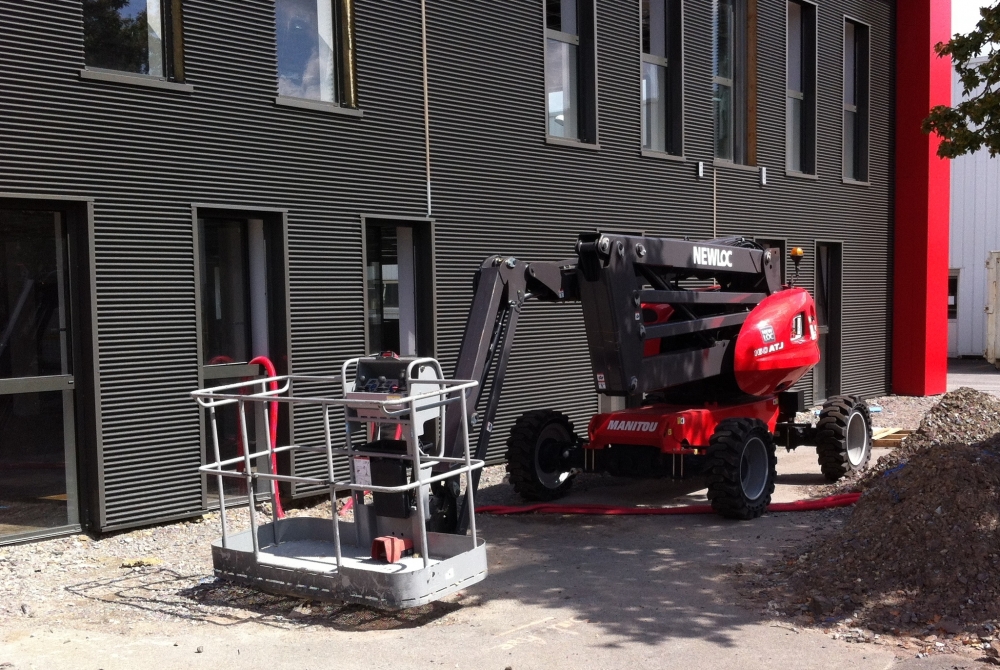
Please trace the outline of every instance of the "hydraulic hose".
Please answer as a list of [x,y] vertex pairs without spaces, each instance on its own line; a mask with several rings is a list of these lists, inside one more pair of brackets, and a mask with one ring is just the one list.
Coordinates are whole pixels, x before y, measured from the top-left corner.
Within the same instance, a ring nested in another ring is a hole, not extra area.
[[[561,505],[548,503],[540,503],[535,505],[513,506],[495,505],[478,507],[476,511],[480,513],[498,515],[511,515],[532,513],[547,514],[602,515],[662,515],[711,514],[715,513],[711,505],[688,505],[662,508],[617,506],[594,504]],[[768,508],[768,512],[793,512],[812,511],[853,505],[860,497],[861,493],[845,493],[817,499],[809,499],[786,503],[772,503]]]
[[[270,401],[269,406],[269,432],[270,446],[273,451],[277,444],[278,414],[278,401]],[[286,517],[280,499],[279,485],[278,481],[272,481],[272,494],[275,517],[279,519]],[[276,377],[276,369],[270,359],[264,356],[259,356],[252,359],[248,364],[264,366],[267,377]],[[277,475],[277,456],[272,450],[271,456],[271,472]],[[270,381],[269,386],[271,391],[275,391],[279,388],[277,381]]]

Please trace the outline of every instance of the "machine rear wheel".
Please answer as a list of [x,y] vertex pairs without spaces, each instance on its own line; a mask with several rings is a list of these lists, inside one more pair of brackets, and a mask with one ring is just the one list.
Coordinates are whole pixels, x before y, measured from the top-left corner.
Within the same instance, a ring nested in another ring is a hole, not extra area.
[[708,478],[708,496],[714,510],[724,517],[745,520],[756,518],[763,514],[770,503],[776,470],[775,444],[766,424],[756,419],[728,419],[719,423],[709,445],[706,471]]
[[516,422],[507,441],[507,470],[510,482],[518,494],[524,499],[534,501],[550,501],[564,496],[572,486],[572,474],[564,464],[564,450],[575,448],[577,443],[572,424],[566,416],[553,410],[537,410],[523,414]]
[[870,411],[865,401],[855,396],[833,396],[824,404],[817,427],[817,453],[819,464],[823,473],[829,481],[837,481],[848,473],[864,469],[870,461],[872,444],[872,431]]

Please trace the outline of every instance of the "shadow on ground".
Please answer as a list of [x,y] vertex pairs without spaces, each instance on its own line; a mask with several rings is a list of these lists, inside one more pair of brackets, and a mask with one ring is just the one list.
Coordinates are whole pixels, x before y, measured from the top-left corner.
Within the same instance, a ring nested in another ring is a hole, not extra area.
[[325,603],[269,594],[253,589],[199,575],[184,575],[169,569],[144,568],[122,576],[89,581],[67,587],[67,591],[84,598],[161,615],[225,626],[253,623],[284,629],[309,625],[317,625],[348,631],[388,630],[421,626],[436,620],[461,607],[459,603],[439,602],[407,610],[385,611],[359,605]]

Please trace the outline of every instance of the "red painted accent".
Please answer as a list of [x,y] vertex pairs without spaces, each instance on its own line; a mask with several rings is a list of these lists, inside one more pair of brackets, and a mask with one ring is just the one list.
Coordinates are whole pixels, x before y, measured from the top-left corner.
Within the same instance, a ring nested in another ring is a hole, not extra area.
[[774,432],[779,410],[777,398],[764,398],[753,402],[724,406],[713,404],[698,408],[664,405],[657,405],[596,415],[592,418],[588,427],[589,442],[583,446],[590,449],[600,449],[612,444],[640,445],[657,447],[664,453],[691,453],[693,449],[707,448],[711,437],[722,420],[730,418],[756,418],[766,423],[770,431]]
[[938,57],[933,48],[936,43],[949,40],[951,0],[907,0],[896,4],[897,27],[896,90],[895,230],[892,388],[895,393],[920,396],[945,393],[947,378],[947,294],[949,249],[950,163],[935,156],[939,140],[922,132],[921,123],[934,105],[951,103],[952,72],[949,59]]
[[[809,293],[801,288],[791,288],[768,296],[753,309],[745,321],[735,342],[734,371],[738,387],[747,394],[764,397],[789,388],[820,360],[818,342],[815,304]],[[799,318],[798,333],[793,333],[793,322]]]
[[[656,325],[666,323],[672,316],[675,310],[670,304],[652,304],[642,303],[641,309],[644,325]],[[644,342],[644,357],[648,357],[657,355],[661,353],[661,349],[662,339],[651,339]]]

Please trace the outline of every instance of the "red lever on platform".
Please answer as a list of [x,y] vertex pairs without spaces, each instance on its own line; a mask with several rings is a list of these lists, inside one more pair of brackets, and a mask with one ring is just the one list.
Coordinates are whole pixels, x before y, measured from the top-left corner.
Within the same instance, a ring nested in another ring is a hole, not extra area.
[[398,563],[403,556],[407,556],[413,554],[413,544],[411,540],[392,536],[382,536],[374,539],[371,551],[371,558],[375,560],[384,560],[390,563]]

